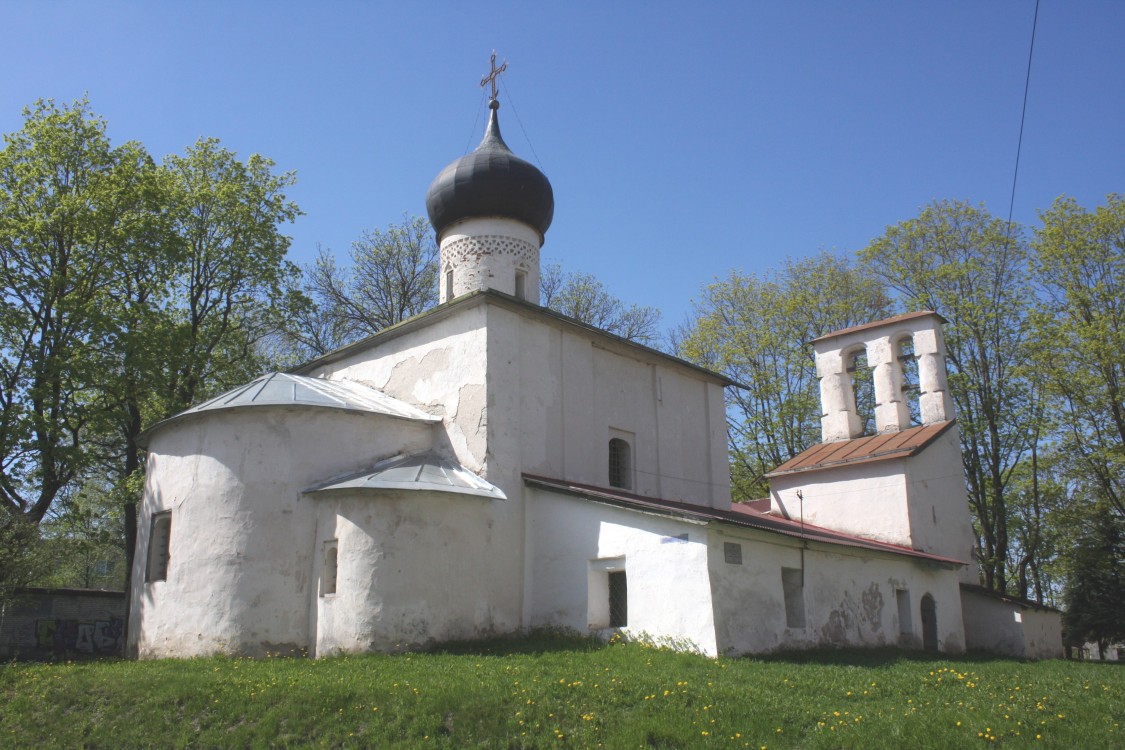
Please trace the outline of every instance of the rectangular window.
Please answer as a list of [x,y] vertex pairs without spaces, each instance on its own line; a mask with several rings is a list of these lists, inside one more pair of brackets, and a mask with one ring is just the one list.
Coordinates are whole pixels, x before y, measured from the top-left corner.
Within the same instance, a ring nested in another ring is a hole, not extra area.
[[628,623],[628,603],[626,570],[608,572],[609,618],[609,627],[626,627]]
[[738,565],[742,565],[742,548],[740,543],[724,542],[724,556],[726,564]]
[[338,545],[337,540],[330,540],[324,544],[323,564],[321,580],[321,596],[335,594],[337,590],[338,562]]
[[526,299],[526,272],[517,270],[515,276],[515,296],[520,299]]
[[619,437],[612,437],[608,444],[608,486],[630,490],[633,486],[632,477],[632,452],[630,443],[626,439]]
[[446,270],[445,279],[445,287],[446,291],[445,298],[447,302],[454,298],[453,283],[454,280],[453,269]]
[[782,581],[784,594],[787,628],[802,628],[806,627],[805,608],[803,589],[803,573],[802,569],[782,568]]
[[147,581],[162,581],[167,579],[170,556],[170,544],[171,510],[153,514],[151,522],[151,530],[149,544],[146,577]]
[[913,632],[912,619],[912,611],[910,601],[910,595],[908,590],[900,589],[896,589],[896,601],[899,620],[899,630],[901,635],[911,635]]

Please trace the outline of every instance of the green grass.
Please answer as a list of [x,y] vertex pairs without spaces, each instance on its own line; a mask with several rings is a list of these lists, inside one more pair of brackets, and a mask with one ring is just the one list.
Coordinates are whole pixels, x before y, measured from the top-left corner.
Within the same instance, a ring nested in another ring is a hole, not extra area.
[[524,639],[447,648],[441,652],[323,659],[117,661],[0,665],[0,748],[362,748],[709,748],[894,748],[1004,746],[1075,748],[1125,748],[1125,667],[1060,661],[1031,663],[984,658],[941,659],[884,651],[823,652],[758,659],[711,659],[634,644],[603,645],[586,639],[539,635]]

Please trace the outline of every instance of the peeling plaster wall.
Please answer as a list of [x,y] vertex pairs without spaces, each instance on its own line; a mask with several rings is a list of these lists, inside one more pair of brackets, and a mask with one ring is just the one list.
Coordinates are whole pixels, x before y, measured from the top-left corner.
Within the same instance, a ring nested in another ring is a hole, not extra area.
[[[379,415],[356,414],[329,409],[256,406],[244,409],[212,412],[164,428],[151,438],[145,493],[139,510],[137,552],[133,568],[129,648],[142,658],[195,656],[216,653],[259,655],[269,652],[295,652],[310,646],[308,623],[316,521],[316,505],[301,492],[316,482],[369,467],[379,458],[404,449],[422,450],[431,446],[432,427]],[[152,514],[172,510],[167,580],[145,582]]]
[[[860,550],[834,550],[818,544],[804,551],[804,600],[806,628],[788,628],[781,568],[802,568],[800,541],[758,532],[712,526],[709,548],[718,651],[724,654],[759,653],[777,649],[825,646],[898,646],[922,648],[921,599],[927,592],[935,599],[939,650],[950,653],[962,652],[965,644],[959,593],[955,573],[923,562]],[[911,613],[910,634],[902,634],[895,591],[909,591]],[[741,544],[741,565],[726,562],[724,543]]]
[[487,415],[485,396],[487,355],[486,314],[484,304],[461,310],[432,324],[385,341],[377,349],[366,349],[341,360],[327,364],[305,374],[335,380],[353,380],[369,385],[441,418],[443,422],[439,446],[469,469],[480,473],[485,467],[487,444]]
[[620,509],[579,498],[528,488],[528,510],[532,517],[532,555],[535,585],[531,593],[531,626],[552,625],[567,627],[583,632],[587,631],[590,600],[589,580],[591,561],[623,558],[628,590],[628,625],[622,632],[673,639],[682,646],[689,645],[707,655],[717,655],[708,568],[707,527],[696,523]]
[[477,599],[487,602],[497,628],[512,630],[521,627],[523,606],[523,540],[524,532],[520,450],[522,437],[509,429],[496,429],[496,404],[503,401],[507,392],[518,392],[519,373],[493,350],[504,338],[491,329],[491,305],[485,303],[463,308],[432,324],[385,341],[376,349],[369,349],[308,374],[331,378],[363,381],[443,419],[435,434],[438,448],[454,456],[465,467],[480,474],[505,492],[509,501],[479,506],[475,511],[487,525],[492,543],[489,556],[470,583]]
[[1013,657],[1034,659],[1061,658],[1064,654],[1061,633],[1061,617],[1060,613],[1023,606],[1017,603],[1005,601],[985,594],[962,590],[962,602],[967,647]]
[[[469,639],[513,630],[519,625],[510,615],[497,611],[481,586],[492,574],[495,554],[505,543],[495,535],[486,506],[506,502],[446,493],[421,492],[333,493],[318,497],[317,548],[322,550],[325,541],[336,540],[338,561],[336,593],[314,597],[311,612],[316,656],[372,650],[394,651],[452,639]],[[324,555],[317,555],[314,578],[322,579]]]

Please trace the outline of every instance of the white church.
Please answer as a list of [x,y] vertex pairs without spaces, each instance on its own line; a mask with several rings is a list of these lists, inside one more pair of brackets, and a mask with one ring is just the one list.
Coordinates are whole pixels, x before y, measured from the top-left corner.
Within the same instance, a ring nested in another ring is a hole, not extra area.
[[[141,658],[389,651],[549,627],[654,639],[718,656],[824,646],[896,646],[953,653],[976,647],[1036,659],[1062,654],[1058,613],[979,588],[955,416],[947,390],[941,317],[924,311],[825,335],[813,342],[823,407],[823,441],[770,472],[771,498],[750,504],[731,503],[724,389],[740,387],[721,375],[568,318],[538,305],[540,251],[553,216],[553,190],[541,171],[512,153],[501,138],[495,96],[485,136],[476,150],[445,167],[430,187],[426,205],[441,248],[440,304],[429,311],[287,373],[270,374],[152,426],[143,435],[149,454],[130,595],[128,652]],[[862,351],[874,371],[876,435],[863,437],[847,364]],[[920,395],[903,393],[903,351],[916,363]],[[923,424],[912,427],[910,397]]]

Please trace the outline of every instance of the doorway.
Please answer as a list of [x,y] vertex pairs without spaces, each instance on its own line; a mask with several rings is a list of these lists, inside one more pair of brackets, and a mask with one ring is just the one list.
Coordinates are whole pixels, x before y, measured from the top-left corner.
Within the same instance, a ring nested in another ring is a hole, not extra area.
[[921,600],[921,612],[923,643],[924,651],[938,652],[937,622],[936,615],[936,606],[933,597],[929,594],[925,594]]

